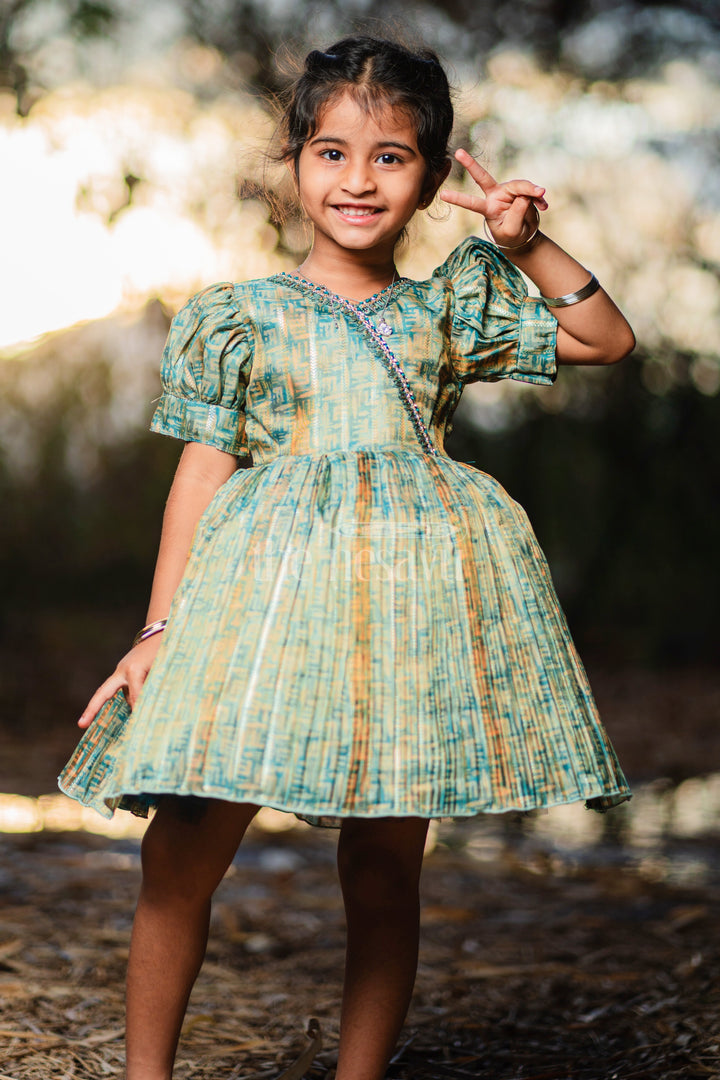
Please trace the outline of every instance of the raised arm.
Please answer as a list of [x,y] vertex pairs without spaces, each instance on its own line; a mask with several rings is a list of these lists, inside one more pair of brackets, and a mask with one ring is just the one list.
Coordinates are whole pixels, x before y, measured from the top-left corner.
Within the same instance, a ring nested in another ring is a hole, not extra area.
[[[445,201],[478,212],[484,217],[492,236],[503,252],[538,288],[543,297],[562,297],[582,289],[591,279],[590,272],[552,240],[536,229],[540,211],[548,208],[544,189],[526,180],[515,180],[500,185],[466,150],[457,150],[455,157],[468,171],[478,185],[481,194],[475,195],[443,189],[441,196]],[[550,308],[558,323],[556,356],[559,364],[608,364],[617,362],[629,354],[635,346],[635,337],[627,321],[604,289],[600,288],[578,304]]]
[[[146,620],[148,624],[167,617],[172,599],[183,575],[196,526],[202,514],[219,488],[238,469],[236,456],[204,444],[191,442],[184,447],[165,507],[161,537]],[[112,675],[101,685],[88,703],[78,722],[79,727],[86,728],[91,724],[101,706],[121,688],[125,687],[129,705],[133,707],[161,642],[161,634],[156,634],[135,646],[121,659]]]

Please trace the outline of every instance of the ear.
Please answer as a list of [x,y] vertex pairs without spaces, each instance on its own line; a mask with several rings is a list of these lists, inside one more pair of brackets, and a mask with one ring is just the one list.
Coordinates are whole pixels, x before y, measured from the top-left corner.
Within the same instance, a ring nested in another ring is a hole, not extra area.
[[441,171],[432,175],[428,180],[422,191],[421,199],[418,205],[418,209],[425,209],[432,201],[449,174],[452,166],[452,162],[448,160],[444,165]]

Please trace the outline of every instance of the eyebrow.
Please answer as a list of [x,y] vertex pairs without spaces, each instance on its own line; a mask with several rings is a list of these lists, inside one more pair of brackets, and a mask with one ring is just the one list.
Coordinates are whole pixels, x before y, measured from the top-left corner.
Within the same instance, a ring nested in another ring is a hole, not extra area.
[[[410,146],[399,141],[393,140],[382,140],[375,144],[374,150],[387,147],[397,148],[405,151],[414,156],[417,156],[417,152]],[[318,143],[331,143],[341,145],[348,145],[348,140],[338,137],[327,135],[319,135],[312,139],[309,145],[313,146]]]

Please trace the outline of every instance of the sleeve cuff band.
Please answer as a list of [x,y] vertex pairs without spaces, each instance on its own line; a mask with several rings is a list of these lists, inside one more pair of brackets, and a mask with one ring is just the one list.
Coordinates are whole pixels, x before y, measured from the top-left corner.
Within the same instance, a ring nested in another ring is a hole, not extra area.
[[542,301],[536,297],[525,297],[520,310],[517,367],[512,377],[518,380],[541,384],[551,384],[555,381],[557,374],[556,345],[557,321]]
[[210,404],[177,396],[166,391],[161,397],[154,413],[150,426],[151,431],[189,442],[198,442],[207,444],[237,456],[247,456],[249,452],[245,435],[243,413],[220,405]]

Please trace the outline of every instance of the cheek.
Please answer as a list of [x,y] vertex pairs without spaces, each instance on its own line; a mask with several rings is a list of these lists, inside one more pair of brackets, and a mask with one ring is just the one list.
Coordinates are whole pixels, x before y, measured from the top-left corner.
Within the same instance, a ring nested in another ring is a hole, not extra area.
[[296,176],[296,189],[302,200],[311,200],[317,197],[324,189],[326,185],[324,181],[323,171],[315,166],[314,163],[306,163],[301,161],[299,173]]
[[410,208],[415,209],[422,198],[424,189],[423,178],[417,178],[415,183],[407,185],[404,192],[406,205]]

